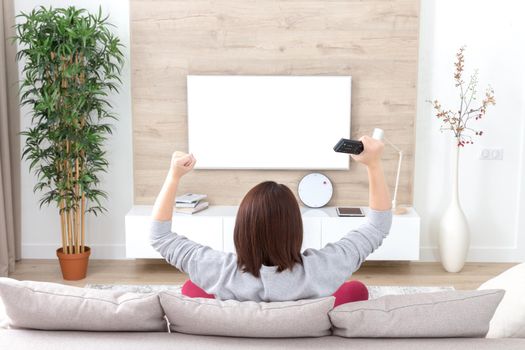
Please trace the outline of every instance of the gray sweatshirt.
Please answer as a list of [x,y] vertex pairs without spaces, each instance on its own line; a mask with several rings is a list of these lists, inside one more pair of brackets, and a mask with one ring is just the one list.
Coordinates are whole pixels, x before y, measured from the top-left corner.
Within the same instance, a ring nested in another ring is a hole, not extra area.
[[376,211],[370,209],[367,214],[367,221],[356,229],[349,232],[337,242],[330,243],[321,249],[306,248],[302,254],[303,264],[296,264],[292,270],[276,271],[277,267],[262,265],[259,279],[250,273],[244,272],[237,267],[236,254],[219,251],[192,241],[171,231],[172,222],[152,220],[150,234],[151,245],[172,265],[188,275],[193,282],[207,292],[222,300],[231,299],[242,301],[283,301],[316,298],[331,295],[357,270],[369,254],[379,247],[390,230],[392,219],[392,211]]

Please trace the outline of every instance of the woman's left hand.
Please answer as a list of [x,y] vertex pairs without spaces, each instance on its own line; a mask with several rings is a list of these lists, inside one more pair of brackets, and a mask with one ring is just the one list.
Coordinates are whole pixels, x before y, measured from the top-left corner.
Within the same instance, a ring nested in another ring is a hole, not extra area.
[[172,178],[178,180],[183,176],[191,171],[194,167],[196,163],[196,160],[193,154],[187,154],[183,152],[179,151],[175,151],[172,155],[171,160],[170,170],[170,174]]

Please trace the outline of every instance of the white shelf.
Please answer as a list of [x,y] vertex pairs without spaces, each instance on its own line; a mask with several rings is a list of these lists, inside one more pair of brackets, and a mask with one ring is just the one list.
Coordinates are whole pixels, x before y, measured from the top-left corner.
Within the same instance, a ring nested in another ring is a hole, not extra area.
[[[215,249],[234,253],[233,232],[238,206],[210,206],[207,210],[192,215],[176,213],[173,214],[172,230],[199,243],[207,245]],[[303,219],[304,236],[302,249],[311,248],[319,249],[328,243],[336,241],[365,221],[366,218],[338,217],[334,206],[317,209],[301,207]],[[403,215],[394,215],[392,226],[389,236],[384,240],[382,246],[369,256],[367,260],[419,260],[419,248],[420,218],[413,208],[409,208],[408,213]],[[149,244],[149,225],[152,206],[136,205],[126,214],[126,257],[131,258],[162,258]],[[365,215],[369,208],[363,207]]]

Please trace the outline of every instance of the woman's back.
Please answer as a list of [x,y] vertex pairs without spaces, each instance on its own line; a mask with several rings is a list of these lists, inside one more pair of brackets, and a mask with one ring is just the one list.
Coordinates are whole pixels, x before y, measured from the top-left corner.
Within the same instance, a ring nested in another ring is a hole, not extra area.
[[277,266],[261,266],[259,278],[239,268],[236,254],[217,251],[192,241],[171,231],[171,221],[152,221],[150,236],[151,244],[168,262],[189,275],[192,281],[207,292],[223,300],[227,299],[261,301],[280,301],[316,298],[330,295],[356,271],[369,254],[379,247],[384,237],[389,233],[392,217],[391,212],[370,210],[365,224],[350,232],[337,242],[328,244],[322,249],[307,249],[301,254],[302,264],[296,263],[293,268],[277,272]]
[[264,301],[294,300],[328,296],[341,286],[371,253],[378,248],[389,231],[391,224],[390,197],[380,162],[383,143],[365,136],[360,139],[365,147],[360,155],[352,155],[353,159],[367,166],[369,182],[370,208],[367,222],[338,241],[327,245],[320,250],[310,249],[300,252],[303,235],[302,220],[297,201],[289,188],[271,181],[261,183],[250,190],[241,203],[237,216],[234,237],[237,255],[213,250],[171,232],[171,221],[175,196],[180,179],[194,168],[196,161],[193,155],[173,154],[169,172],[154,205],[150,232],[151,244],[168,262],[189,275],[190,279],[199,287],[221,299]]

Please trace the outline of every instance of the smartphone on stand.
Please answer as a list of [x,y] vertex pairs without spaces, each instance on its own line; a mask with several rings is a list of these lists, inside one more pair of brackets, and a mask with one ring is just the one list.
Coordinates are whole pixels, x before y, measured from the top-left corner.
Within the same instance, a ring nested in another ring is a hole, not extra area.
[[363,212],[360,207],[336,207],[336,211],[339,217],[363,217],[365,216]]

